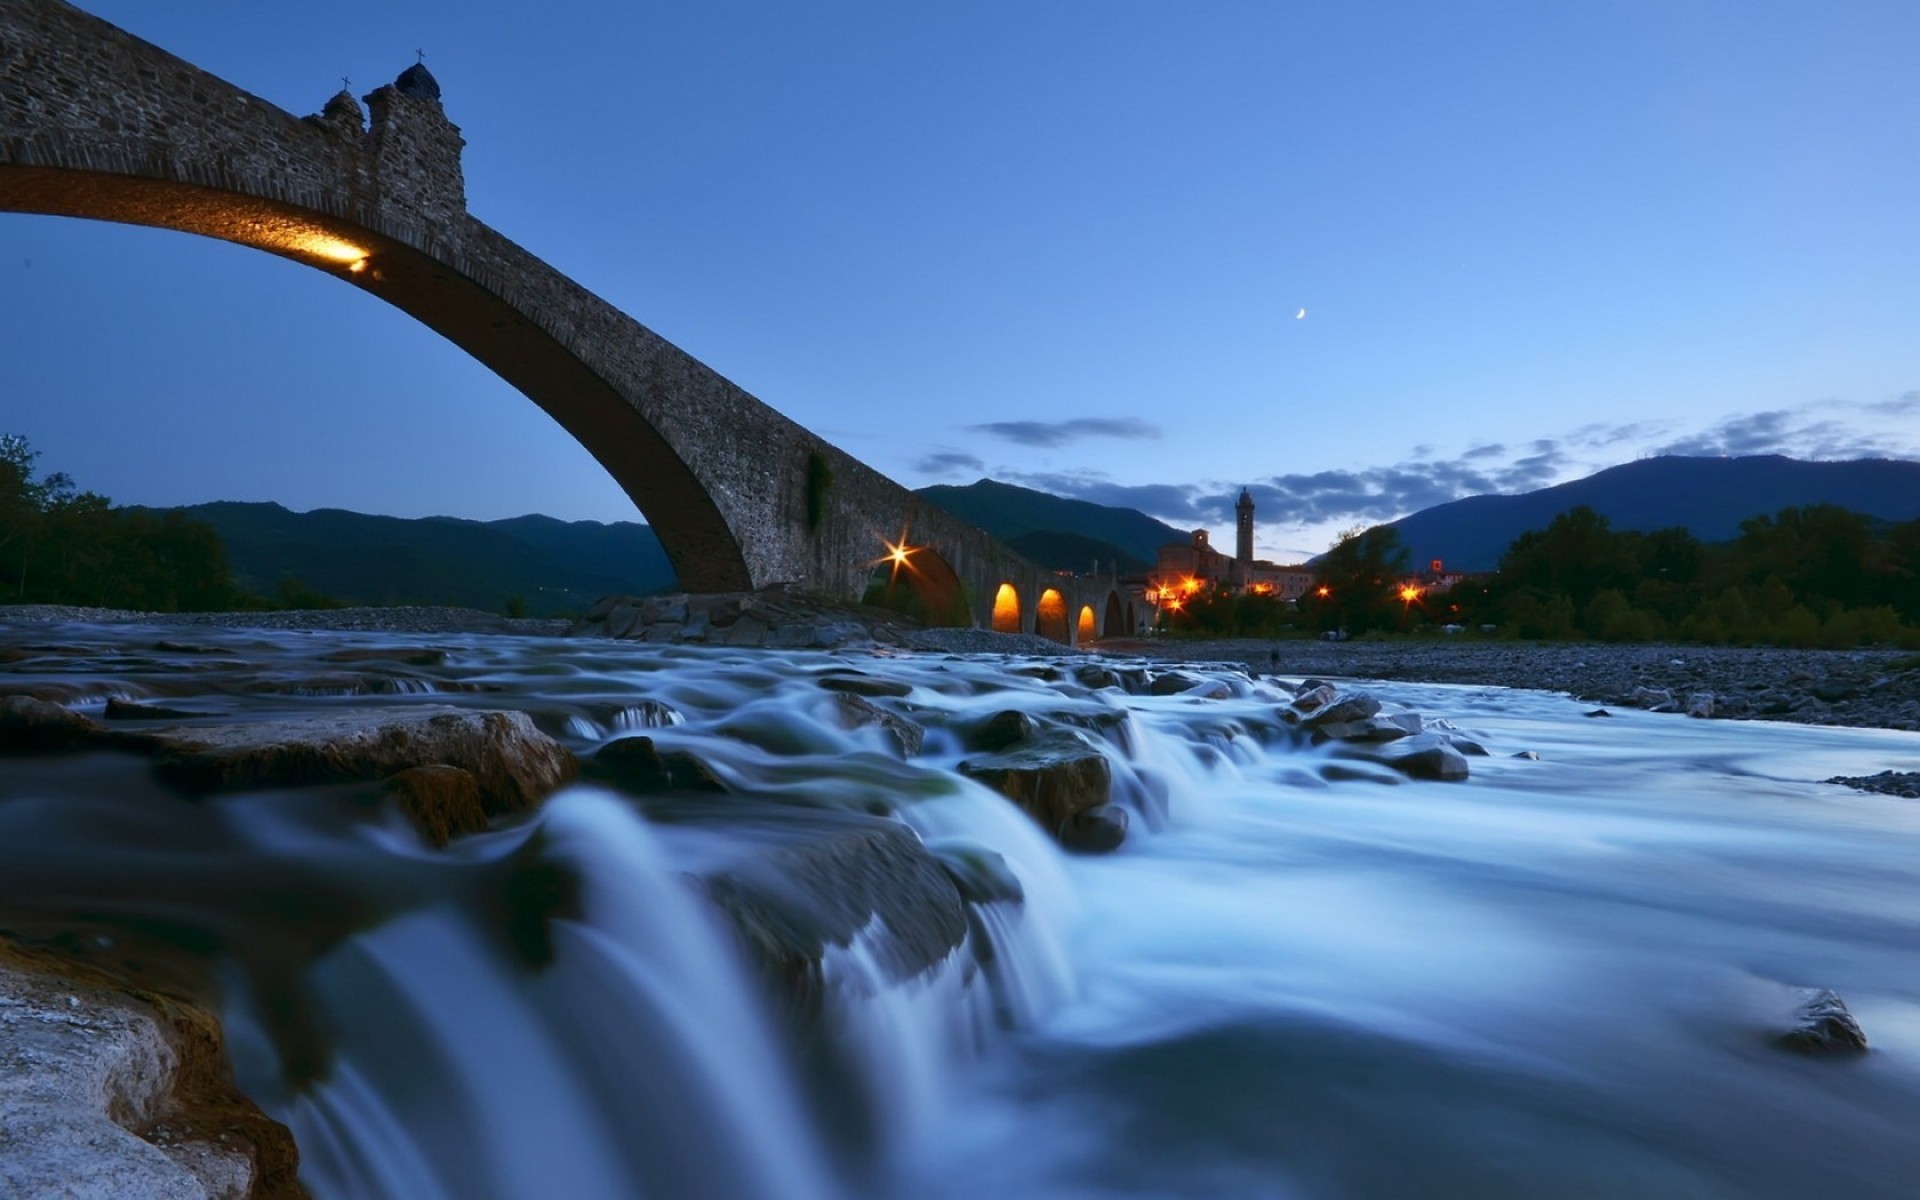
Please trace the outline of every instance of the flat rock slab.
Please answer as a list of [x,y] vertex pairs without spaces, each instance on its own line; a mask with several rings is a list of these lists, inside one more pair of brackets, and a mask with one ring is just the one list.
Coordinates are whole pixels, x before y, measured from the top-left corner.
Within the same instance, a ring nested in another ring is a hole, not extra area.
[[165,1115],[179,1061],[155,1017],[131,1002],[100,991],[0,966],[0,1194],[11,1199],[107,1197],[121,1200],[223,1200],[251,1195],[254,1167],[249,1157],[203,1141],[164,1149],[132,1133],[126,1125],[145,1126]]
[[482,808],[490,815],[528,810],[578,773],[572,753],[538,730],[524,713],[421,706],[334,709],[318,715],[240,723],[174,726],[117,735],[114,742],[153,753],[155,771],[163,780],[189,791],[206,792],[355,780],[380,780],[412,768],[439,765],[458,767],[474,775]]

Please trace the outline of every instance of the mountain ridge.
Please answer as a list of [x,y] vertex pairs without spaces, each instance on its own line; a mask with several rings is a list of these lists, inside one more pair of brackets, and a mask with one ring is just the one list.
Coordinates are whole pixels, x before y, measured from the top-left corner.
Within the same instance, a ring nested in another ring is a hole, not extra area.
[[1581,504],[1608,518],[1613,529],[1644,531],[1681,525],[1703,542],[1722,542],[1737,537],[1741,521],[1796,506],[1829,503],[1884,520],[1902,521],[1920,517],[1920,462],[1882,458],[1830,461],[1794,459],[1783,455],[1712,457],[1666,455],[1616,465],[1576,480],[1516,495],[1479,495],[1432,506],[1387,524],[1396,529],[1415,564],[1441,558],[1450,570],[1492,571],[1512,541],[1526,530],[1543,528],[1557,515]]

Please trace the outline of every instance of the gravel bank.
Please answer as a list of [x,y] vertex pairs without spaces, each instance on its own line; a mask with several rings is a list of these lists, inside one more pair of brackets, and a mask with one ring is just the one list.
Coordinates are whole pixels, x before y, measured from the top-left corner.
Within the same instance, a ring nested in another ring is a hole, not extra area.
[[0,606],[0,623],[63,623],[68,622],[289,630],[333,630],[411,633],[479,633],[559,636],[571,626],[567,619],[509,618],[479,610],[447,607],[362,607],[331,609],[213,613],[157,613],[57,605]]
[[1157,658],[1238,662],[1260,673],[1272,671],[1275,653],[1280,674],[1491,685],[1559,691],[1602,706],[1625,706],[1686,712],[1697,706],[1713,717],[1920,730],[1920,656],[1899,649],[1840,651],[1658,645],[1543,644],[1463,638],[1426,641],[1345,642],[1287,641],[1124,642],[1101,645]]

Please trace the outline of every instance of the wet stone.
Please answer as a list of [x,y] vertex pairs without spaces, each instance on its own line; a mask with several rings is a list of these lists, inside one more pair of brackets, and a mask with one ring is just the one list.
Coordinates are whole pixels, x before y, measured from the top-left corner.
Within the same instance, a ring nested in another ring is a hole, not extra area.
[[152,753],[156,776],[189,792],[212,792],[366,779],[378,780],[412,767],[443,764],[465,768],[477,779],[483,806],[490,815],[529,810],[578,772],[573,756],[519,712],[463,710],[444,706],[333,709],[321,715],[231,724],[201,725],[113,733],[111,743]]
[[583,762],[582,769],[586,776],[627,792],[643,795],[672,791],[722,793],[728,790],[703,762],[690,753],[676,750],[660,751],[650,736],[636,735],[609,741]]
[[1440,735],[1423,734],[1385,745],[1374,756],[1376,760],[1412,778],[1452,782],[1462,781],[1469,777],[1469,767],[1463,754]]
[[442,848],[454,837],[485,831],[491,825],[481,800],[479,780],[469,771],[443,763],[405,769],[388,778],[383,785],[383,791],[429,844]]
[[971,732],[967,742],[972,750],[986,752],[996,752],[1029,740],[1034,735],[1035,725],[1031,717],[1017,710],[1005,710],[995,714]]
[[1065,849],[1085,853],[1105,853],[1117,849],[1125,840],[1128,831],[1129,817],[1127,810],[1113,804],[1100,804],[1075,814],[1064,823],[1058,832],[1058,840]]
[[1112,771],[1104,755],[1076,734],[1058,731],[1008,750],[982,758],[962,761],[957,770],[1007,797],[1051,835],[1057,836],[1062,827],[1077,814],[1110,801]]
[[128,701],[117,697],[109,697],[103,715],[108,721],[121,720],[190,719],[210,716],[212,714],[147,702]]
[[911,693],[912,685],[901,681],[856,674],[822,676],[816,680],[816,686],[825,690],[867,697],[904,697]]
[[1820,1057],[1848,1056],[1867,1052],[1868,1044],[1864,1032],[1838,994],[1826,988],[1796,988],[1798,1002],[1792,1014],[1790,1028],[1775,1039],[1783,1048],[1806,1055]]
[[911,758],[919,752],[924,742],[925,732],[922,727],[906,718],[879,707],[860,695],[842,694],[836,697],[836,714],[843,727],[851,729],[878,726],[886,732],[902,758]]
[[61,705],[25,696],[0,696],[0,752],[39,753],[73,749],[84,745],[105,731],[98,723]]

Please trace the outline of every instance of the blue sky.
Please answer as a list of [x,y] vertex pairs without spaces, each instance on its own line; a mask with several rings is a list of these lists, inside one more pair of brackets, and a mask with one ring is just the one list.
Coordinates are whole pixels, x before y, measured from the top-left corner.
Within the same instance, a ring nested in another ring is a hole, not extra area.
[[[388,81],[423,49],[464,136],[471,211],[771,404],[911,487],[990,476],[1227,531],[1241,485],[1259,500],[1260,554],[1285,560],[1321,551],[1334,531],[1476,492],[1528,490],[1656,452],[1920,457],[1920,77],[1920,7],[1909,0],[1264,3],[986,0],[522,4],[338,0],[322,9],[221,1],[86,0],[81,6],[294,113],[315,112],[346,74],[358,95]],[[0,431],[25,433],[51,468],[126,503],[253,499],[391,513],[631,519],[627,499],[546,416],[436,336],[337,280],[257,252],[161,231],[0,214]]]

